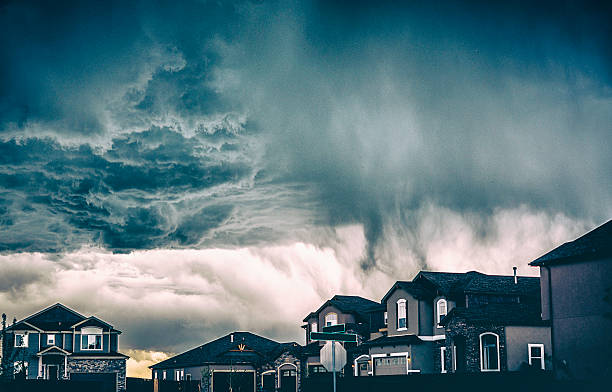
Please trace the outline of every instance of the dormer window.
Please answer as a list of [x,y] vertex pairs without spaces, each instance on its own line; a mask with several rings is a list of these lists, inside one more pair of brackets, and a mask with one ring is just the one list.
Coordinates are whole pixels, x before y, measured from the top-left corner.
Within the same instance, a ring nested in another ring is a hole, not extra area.
[[81,333],[81,350],[102,350],[102,328],[97,328],[88,327],[86,328],[82,328]]
[[397,330],[403,330],[407,329],[407,321],[406,304],[406,300],[404,299],[399,299],[396,304],[397,316]]
[[14,347],[28,347],[28,344],[27,333],[25,332],[21,333],[15,333],[15,338]]
[[328,313],[325,317],[325,326],[337,325],[338,323],[338,317],[336,313],[332,312],[330,313]]
[[437,311],[437,323],[438,327],[440,327],[440,323],[442,318],[447,315],[447,301],[443,298],[442,298],[437,301],[437,307],[436,305]]
[[47,345],[50,346],[55,345],[55,335],[53,334],[47,334]]

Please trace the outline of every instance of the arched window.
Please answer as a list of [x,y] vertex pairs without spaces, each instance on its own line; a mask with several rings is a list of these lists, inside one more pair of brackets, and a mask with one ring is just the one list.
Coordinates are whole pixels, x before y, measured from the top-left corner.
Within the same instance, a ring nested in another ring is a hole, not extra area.
[[494,371],[500,371],[499,344],[499,335],[489,332],[481,334],[479,337],[480,346],[481,371],[485,372]]
[[396,306],[397,314],[397,329],[399,330],[408,328],[407,327],[407,321],[406,304],[406,300],[404,299],[399,299],[397,302]]
[[338,323],[338,317],[336,313],[332,312],[329,312],[325,317],[325,326],[337,325]]
[[442,298],[437,301],[437,307],[436,305],[437,311],[437,323],[439,327],[439,325],[441,320],[447,313],[447,301],[443,298]]

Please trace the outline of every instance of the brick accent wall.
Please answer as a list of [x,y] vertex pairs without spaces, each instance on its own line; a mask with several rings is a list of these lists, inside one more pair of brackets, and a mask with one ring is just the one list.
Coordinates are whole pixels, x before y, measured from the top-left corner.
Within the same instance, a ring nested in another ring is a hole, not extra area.
[[[501,373],[507,371],[506,348],[506,343],[505,330],[504,326],[489,324],[468,324],[461,320],[459,321],[453,321],[446,329],[446,338],[445,343],[447,348],[446,357],[446,368],[448,372],[452,372],[452,348],[454,339],[462,336],[465,340],[465,372],[470,373],[481,373],[480,354],[480,334],[487,332],[496,333],[499,337],[499,347],[500,369]],[[460,368],[459,363],[456,367]]]
[[275,361],[271,363],[267,363],[263,365],[257,369],[257,386],[256,390],[260,390],[264,387],[261,384],[262,380],[261,376],[263,372],[270,370],[275,370],[275,385],[278,386],[278,377],[280,376],[278,371],[278,367],[284,364],[288,363],[292,364],[296,366],[297,380],[296,378],[298,392],[302,391],[301,390],[301,385],[302,365],[299,359],[288,352],[283,352]]
[[68,373],[74,372],[75,373],[117,373],[117,392],[126,392],[126,359],[72,359],[68,358]]

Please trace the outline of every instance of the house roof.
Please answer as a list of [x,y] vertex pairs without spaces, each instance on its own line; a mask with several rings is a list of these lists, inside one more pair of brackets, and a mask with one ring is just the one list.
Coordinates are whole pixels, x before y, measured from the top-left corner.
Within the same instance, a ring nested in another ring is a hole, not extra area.
[[363,318],[367,318],[367,313],[378,307],[380,303],[358,296],[340,295],[336,295],[324,303],[316,312],[310,312],[302,321],[307,322],[312,316],[317,314],[327,306],[331,305],[337,308],[344,313],[349,313],[357,315]]
[[606,257],[612,256],[612,219],[602,225],[574,240],[566,243],[554,249],[528,264],[535,266],[540,266],[568,262],[577,262],[591,260],[595,258]]
[[540,279],[536,277],[517,276],[517,282],[515,285],[513,276],[488,275],[482,274],[473,275],[471,279],[465,281],[463,291],[467,293],[500,294],[514,294],[525,295],[540,296]]
[[446,326],[457,321],[461,321],[467,324],[489,324],[503,326],[545,326],[549,324],[542,320],[539,306],[514,303],[506,304],[491,304],[466,308],[460,307],[453,308],[442,320],[440,324]]
[[158,363],[149,367],[152,369],[162,369],[204,365],[205,364],[251,364],[255,365],[278,357],[282,352],[289,351],[295,351],[296,353],[302,348],[296,343],[280,343],[249,332],[234,332],[229,334]]
[[400,335],[398,336],[383,336],[363,343],[362,346],[377,346],[381,347],[386,346],[400,345],[404,345],[419,344],[423,342],[418,336],[414,335]]
[[95,351],[79,351],[81,352],[71,353],[70,357],[83,357],[92,358],[101,357],[108,358],[108,357],[128,359],[130,357],[121,353],[114,351],[109,352]]
[[396,290],[400,288],[409,293],[417,298],[422,298],[430,296],[434,296],[434,293],[420,282],[410,281],[397,281],[385,295],[380,302],[385,303],[390,295]]
[[113,329],[111,325],[93,316],[89,317],[84,316],[69,308],[60,303],[57,303],[42,310],[19,321],[13,326],[7,327],[7,330],[31,330],[54,331],[70,331],[74,325],[78,325],[84,322],[91,321],[95,323],[102,324],[107,327],[113,332],[121,333],[120,331]]

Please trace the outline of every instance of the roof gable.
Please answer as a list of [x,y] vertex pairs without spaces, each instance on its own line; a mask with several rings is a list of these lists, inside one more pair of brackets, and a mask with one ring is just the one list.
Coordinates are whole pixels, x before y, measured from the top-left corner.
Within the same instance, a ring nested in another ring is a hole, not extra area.
[[84,316],[59,303],[56,303],[20,321],[20,323],[25,322],[44,331],[54,331],[70,329],[72,325],[85,319]]
[[396,290],[401,289],[407,292],[416,298],[422,298],[430,296],[433,296],[433,294],[429,289],[419,282],[411,281],[413,282],[403,281],[397,281],[385,295],[380,302],[386,303],[388,299]]
[[333,306],[343,313],[353,314],[364,319],[368,317],[368,313],[374,309],[377,309],[380,305],[380,303],[358,296],[340,295],[336,295],[321,305],[315,312],[311,312],[303,321],[307,321],[312,317],[317,315],[324,309],[329,306]]
[[539,266],[564,262],[576,262],[590,260],[595,258],[612,256],[612,219],[602,225],[574,240],[566,243],[554,249],[528,264],[534,266]]

